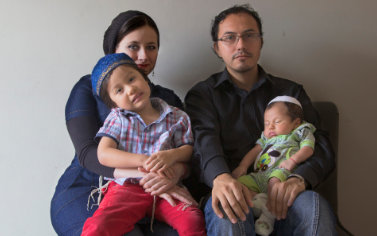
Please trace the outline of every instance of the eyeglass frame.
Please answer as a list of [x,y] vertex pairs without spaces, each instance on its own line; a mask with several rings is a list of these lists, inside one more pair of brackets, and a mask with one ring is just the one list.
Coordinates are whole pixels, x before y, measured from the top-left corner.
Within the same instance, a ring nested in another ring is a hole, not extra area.
[[[251,34],[252,36],[250,37],[251,41],[248,42],[250,42],[259,38],[262,39],[263,37],[264,36],[260,33],[259,33],[252,31],[247,31],[239,34],[231,32],[227,33],[226,33],[221,37],[216,40],[219,41],[220,41],[226,44],[230,45],[234,45],[238,43],[241,37],[243,41],[246,42],[245,38],[244,40],[245,35]],[[223,39],[228,35],[235,36],[236,38],[234,42],[226,41]]]

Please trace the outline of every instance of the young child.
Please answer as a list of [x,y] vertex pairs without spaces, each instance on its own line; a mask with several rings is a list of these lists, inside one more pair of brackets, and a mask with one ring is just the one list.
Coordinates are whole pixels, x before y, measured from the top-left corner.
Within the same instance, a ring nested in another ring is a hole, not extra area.
[[[124,53],[107,55],[99,60],[92,73],[92,82],[93,92],[101,98],[112,109],[103,126],[98,132],[96,137],[101,138],[98,147],[98,157],[101,164],[111,167],[120,168],[142,168],[148,171],[152,171],[168,177],[174,174],[170,168],[175,162],[185,162],[189,160],[193,149],[192,145],[193,141],[190,121],[188,115],[177,108],[170,106],[159,98],[150,98],[150,89],[147,78],[137,67],[133,60]],[[122,235],[132,230],[137,222],[146,216],[150,216],[170,225],[178,231],[179,235],[206,235],[203,213],[195,206],[188,206],[181,202],[174,207],[169,204],[167,200],[157,197],[145,192],[138,182],[139,178],[118,178],[109,184],[104,197],[97,210],[92,217],[88,218],[83,229],[82,235]]]
[[[311,124],[303,121],[303,111],[300,102],[295,98],[288,96],[278,96],[269,102],[264,115],[264,131],[254,147],[248,152],[242,160],[237,168],[233,170],[232,175],[245,185],[251,190],[258,193],[254,199],[254,212],[256,216],[260,215],[260,217],[255,223],[255,230],[257,234],[264,235],[268,235],[272,232],[274,224],[274,218],[268,211],[265,205],[267,200],[268,183],[271,178],[277,178],[281,181],[285,181],[293,169],[300,163],[304,162],[313,154],[315,141],[314,135],[315,127]],[[250,173],[246,175],[248,169],[254,162],[254,172]]]

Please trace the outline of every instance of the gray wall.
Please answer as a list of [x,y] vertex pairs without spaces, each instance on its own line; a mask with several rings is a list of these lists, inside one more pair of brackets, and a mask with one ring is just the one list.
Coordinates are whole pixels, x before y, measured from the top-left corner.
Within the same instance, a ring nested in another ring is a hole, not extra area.
[[[138,9],[146,12],[154,18],[161,30],[162,40],[158,61],[152,81],[174,89],[183,98],[188,89],[196,82],[223,68],[222,64],[212,52],[209,34],[210,22],[216,13],[236,3],[242,3],[246,1],[210,0],[177,1],[171,0],[149,1],[110,0],[106,1],[92,0],[36,0],[32,1],[22,0],[9,1],[1,0],[0,15],[0,66],[2,73],[0,91],[1,123],[0,174],[2,185],[0,220],[2,227],[2,235],[54,235],[49,218],[49,206],[56,182],[72,159],[74,151],[65,127],[64,108],[66,100],[73,85],[81,76],[90,72],[94,64],[102,54],[102,37],[105,29],[116,14],[127,9]],[[340,111],[339,176],[339,212],[341,221],[356,235],[374,235],[377,192],[373,174],[377,164],[376,151],[377,115],[376,106],[377,46],[376,14],[377,2],[372,0],[320,0],[314,1],[292,0],[269,1],[256,0],[251,2],[263,18],[265,36],[265,42],[260,63],[270,72],[302,83],[313,100],[329,100],[336,103]]]

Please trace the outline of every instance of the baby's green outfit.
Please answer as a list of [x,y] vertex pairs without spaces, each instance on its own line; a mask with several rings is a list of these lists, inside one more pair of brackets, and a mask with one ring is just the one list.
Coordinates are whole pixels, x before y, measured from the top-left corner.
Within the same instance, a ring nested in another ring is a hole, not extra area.
[[[270,178],[275,177],[281,181],[285,181],[291,172],[283,168],[279,168],[279,164],[283,161],[288,159],[300,149],[305,146],[308,146],[314,149],[315,139],[313,134],[315,131],[315,127],[311,124],[307,122],[303,122],[300,126],[287,135],[280,135],[267,139],[262,132],[261,138],[256,142],[262,147],[262,151],[258,156],[254,164],[254,171],[246,175],[239,177],[239,181],[255,192],[262,193],[267,193],[268,189],[268,182]],[[267,235],[264,229],[263,231],[258,230],[258,219],[255,226],[257,233],[261,235]]]

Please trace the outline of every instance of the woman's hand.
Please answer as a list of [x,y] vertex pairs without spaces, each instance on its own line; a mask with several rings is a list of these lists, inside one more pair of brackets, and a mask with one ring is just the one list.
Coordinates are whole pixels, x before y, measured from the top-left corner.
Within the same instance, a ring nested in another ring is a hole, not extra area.
[[[185,168],[186,170],[185,164],[181,163],[176,163],[170,168],[174,169],[174,175],[172,178],[168,178],[162,175],[153,172],[145,173],[146,174],[140,181],[140,185],[142,185],[146,192],[150,192],[153,195],[159,195],[165,192],[166,192],[180,181],[181,177],[184,176]],[[144,170],[142,168],[139,168],[139,172]],[[145,172],[147,171],[145,170],[143,171]]]
[[170,205],[174,207],[176,204],[174,200],[175,199],[176,199],[184,203],[189,205],[198,206],[198,204],[194,199],[186,188],[187,187],[182,186],[182,187],[175,185],[169,190],[165,193],[160,194],[159,196],[169,202]]
[[140,181],[140,185],[142,185],[146,192],[152,193],[150,194],[153,195],[159,195],[166,192],[170,189],[177,184],[177,182],[176,178],[170,179],[153,172],[148,172]]
[[162,171],[160,170],[156,172],[161,176],[163,176],[170,179],[174,179],[176,177],[174,169],[171,167],[169,167],[164,170]]

